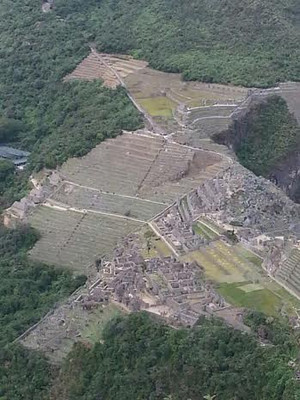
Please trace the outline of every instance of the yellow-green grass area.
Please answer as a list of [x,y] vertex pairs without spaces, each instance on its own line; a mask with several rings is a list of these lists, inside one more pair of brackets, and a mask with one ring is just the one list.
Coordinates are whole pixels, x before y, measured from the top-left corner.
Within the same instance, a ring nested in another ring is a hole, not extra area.
[[239,255],[243,257],[247,260],[253,264],[258,267],[261,267],[263,260],[262,258],[251,251],[246,249],[243,245],[239,244],[238,244],[234,246],[235,250]]
[[108,322],[114,318],[123,314],[124,310],[112,303],[110,303],[103,307],[99,307],[89,312],[89,318],[87,322],[81,331],[81,339],[91,343],[95,343],[101,340],[104,327]]
[[300,302],[292,296],[284,289],[274,282],[271,282],[266,279],[264,279],[258,284],[254,284],[250,282],[230,283],[222,283],[218,285],[217,290],[229,303],[235,306],[251,309],[265,313],[265,314],[279,317],[283,315],[295,315],[295,310],[300,308]]
[[142,229],[139,233],[138,243],[140,247],[141,253],[144,259],[156,258],[157,257],[168,257],[173,255],[171,250],[164,241],[157,236],[149,227]]
[[211,256],[208,248],[193,252],[192,252],[182,257],[182,260],[186,262],[195,262],[204,269],[205,277],[217,283],[233,283],[246,281],[246,277],[244,273],[239,270],[234,264],[230,264],[227,260],[225,261],[220,256],[219,262]]
[[198,219],[199,224],[200,223],[203,224],[208,227],[213,231],[219,233],[217,234],[222,234],[224,233],[224,229],[214,222],[207,218],[203,216]]
[[256,282],[261,276],[262,270],[260,266],[259,268],[246,258],[246,256],[250,257],[247,250],[245,248],[242,255],[239,251],[237,251],[236,246],[232,246],[220,239],[211,242],[209,246],[205,246],[199,250],[190,253],[183,257],[187,259],[187,260],[196,261],[204,270],[207,277],[217,283],[230,283],[247,281]]
[[221,240],[217,240],[210,245],[191,253],[183,257],[183,261],[196,261],[204,270],[206,278],[215,282],[217,290],[225,299],[226,301],[234,306],[252,309],[263,312],[269,315],[275,315],[279,316],[283,314],[290,315],[295,315],[295,309],[300,309],[300,302],[278,284],[266,275],[261,266],[262,261],[260,257],[245,248],[241,244],[230,246]]
[[240,289],[246,293],[248,293],[259,290],[263,290],[264,288],[263,286],[258,283],[251,283],[244,285],[244,284],[238,288]]
[[154,97],[139,99],[137,100],[138,102],[148,113],[149,114],[154,117],[159,117],[157,116],[163,117],[172,118],[173,114],[173,110],[177,109],[176,108],[176,103],[167,97],[165,96],[160,96],[158,97]]
[[[219,285],[217,289],[220,294],[231,304],[235,306],[241,307],[245,307],[251,309],[262,312],[269,315],[277,315],[280,311],[282,304],[281,298],[274,293],[267,289],[262,287],[262,289],[257,290],[247,291],[243,290],[243,283],[224,283]],[[252,283],[246,283],[245,287],[249,289],[249,285]]]
[[193,225],[193,228],[196,234],[205,239],[209,240],[213,240],[217,238],[218,236],[218,234],[205,224],[203,224],[203,223],[199,221]]

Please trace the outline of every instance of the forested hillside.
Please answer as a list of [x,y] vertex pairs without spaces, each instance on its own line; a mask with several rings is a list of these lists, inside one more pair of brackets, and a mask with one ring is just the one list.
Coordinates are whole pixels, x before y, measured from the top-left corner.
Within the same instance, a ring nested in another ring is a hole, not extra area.
[[261,314],[249,315],[248,322],[269,333],[270,345],[264,348],[259,345],[254,338],[226,326],[222,322],[205,320],[199,326],[192,329],[183,329],[175,330],[155,321],[146,314],[140,313],[117,319],[107,326],[104,336],[104,343],[98,343],[92,349],[80,344],[76,345],[63,366],[60,378],[53,387],[51,400],[132,400],[143,399],[201,400],[215,397],[218,400],[297,400],[300,395],[300,388],[293,378],[294,370],[287,365],[289,360],[296,355],[296,339],[284,328],[274,322],[268,322]]
[[89,52],[88,41],[88,34],[81,28],[80,23],[69,23],[53,13],[45,14],[41,12],[41,2],[30,0],[17,0],[13,2],[5,0],[0,3],[1,24],[0,41],[0,142],[31,151],[30,164],[28,170],[16,176],[6,165],[1,165],[1,172],[5,171],[5,177],[0,186],[0,208],[7,206],[14,200],[24,194],[29,172],[46,166],[52,168],[61,163],[70,157],[83,155],[104,139],[119,134],[122,129],[137,129],[141,124],[140,116],[121,88],[113,92],[98,83],[79,82],[63,83],[62,78]]
[[56,12],[71,24],[78,24],[84,29],[89,40],[95,42],[100,50],[111,52],[129,52],[138,57],[148,60],[153,67],[167,71],[182,72],[185,79],[195,79],[210,82],[231,83],[248,86],[265,86],[274,85],[277,81],[300,80],[300,50],[298,45],[300,37],[299,4],[297,0],[288,0],[284,2],[280,0],[196,0],[192,1],[170,0],[85,0],[83,9],[81,0],[56,0]]
[[85,282],[85,276],[72,277],[70,273],[41,264],[33,263],[29,261],[26,254],[38,238],[37,232],[28,227],[20,227],[14,230],[8,230],[0,224],[0,400],[22,399],[33,400],[40,400],[42,394],[51,381],[50,367],[44,358],[39,355],[12,344],[15,339],[27,329],[39,320],[59,300],[71,294],[74,290]]

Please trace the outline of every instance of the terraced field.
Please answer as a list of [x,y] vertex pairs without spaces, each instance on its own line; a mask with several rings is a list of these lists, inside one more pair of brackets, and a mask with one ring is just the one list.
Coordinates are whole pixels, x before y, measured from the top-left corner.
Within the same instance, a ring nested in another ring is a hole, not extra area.
[[129,197],[121,195],[102,192],[95,189],[79,186],[65,181],[62,186],[54,194],[49,201],[50,203],[59,205],[60,204],[66,205],[70,207],[98,212],[121,215],[140,220],[147,221],[154,217],[165,208],[165,204],[141,199],[134,197]]
[[227,245],[223,240],[218,240],[210,243],[210,245],[188,255],[187,258],[191,258],[203,267],[208,277],[213,280],[220,283],[226,282],[227,283],[249,281],[249,280],[253,281],[259,277],[256,272],[256,269],[248,259],[241,254],[238,247]]
[[92,52],[77,66],[75,70],[64,78],[64,81],[69,81],[75,79],[79,79],[91,81],[95,79],[103,79],[104,85],[111,88],[115,88],[119,85],[119,81],[115,75],[113,71],[106,67],[97,55],[97,54]]
[[209,241],[214,240],[218,238],[218,233],[213,230],[205,223],[198,221],[193,227],[196,234]]
[[205,180],[212,177],[227,166],[228,160],[217,154],[189,148],[167,140],[163,137],[140,131],[136,133],[126,133],[116,138],[105,141],[84,157],[68,160],[61,168],[59,172],[62,182],[42,207],[37,207],[29,219],[30,223],[42,232],[42,237],[31,252],[32,258],[52,264],[66,266],[77,272],[90,274],[96,272],[89,267],[97,257],[105,255],[109,256],[119,240],[155,217],[178,198],[198,185]]
[[146,67],[147,63],[143,61],[135,60],[128,56],[122,56],[116,57],[98,53],[92,49],[91,53],[76,67],[74,71],[65,77],[63,81],[68,81],[74,79],[90,80],[99,79],[103,80],[104,85],[111,88],[115,88],[122,83],[122,78],[138,70]]
[[300,251],[297,249],[293,249],[290,255],[287,259],[279,269],[276,274],[276,278],[281,282],[288,288],[291,290],[300,298]]
[[135,196],[142,184],[145,177],[158,156],[159,152],[163,150],[164,142],[163,138],[146,136],[131,134],[124,134],[114,139],[110,139],[99,145],[87,155],[79,159],[70,159],[62,166],[61,173],[65,179],[80,185],[85,185],[99,190],[131,196]]
[[[175,133],[175,138],[179,135],[183,136],[181,142],[191,143],[190,131],[197,136],[199,130],[201,137],[209,138],[213,134],[227,127],[230,122],[230,115],[247,96],[247,90],[240,88],[220,85],[199,83],[200,82],[183,82],[179,74],[168,74],[146,68],[126,77],[124,81],[127,88],[136,101],[153,119],[164,130],[169,133]],[[211,133],[206,131],[207,121],[212,121],[217,124],[210,124]]]
[[95,259],[110,254],[120,239],[129,233],[139,229],[143,223],[132,220],[116,217],[91,213],[84,213],[55,209],[50,207],[40,206],[29,219],[30,224],[41,232],[42,237],[30,252],[30,258],[54,265],[66,267],[77,273],[83,273],[87,275],[95,275],[96,271],[93,265]]
[[169,142],[160,136],[127,133],[114,139],[110,139],[96,147],[86,156],[80,159],[69,159],[61,169],[61,173],[65,180],[72,182],[78,185],[87,186],[105,192],[114,193],[151,200],[168,205],[185,193],[198,186],[201,182],[224,168],[227,161],[223,161],[221,156],[207,152],[193,149]]

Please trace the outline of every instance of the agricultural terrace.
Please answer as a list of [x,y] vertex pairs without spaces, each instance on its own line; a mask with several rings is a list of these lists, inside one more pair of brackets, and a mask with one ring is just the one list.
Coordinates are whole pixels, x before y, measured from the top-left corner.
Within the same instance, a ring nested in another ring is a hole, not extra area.
[[104,85],[111,88],[116,88],[121,82],[124,77],[138,70],[147,66],[147,62],[135,60],[128,56],[122,56],[118,57],[102,55],[94,50],[92,50],[90,54],[76,67],[74,71],[65,77],[63,81],[67,81],[75,79],[90,80],[99,79],[103,80]]
[[87,155],[79,159],[70,159],[62,167],[60,172],[64,179],[75,184],[92,188],[110,193],[115,193],[126,196],[138,197],[168,205],[187,192],[196,187],[204,180],[213,176],[224,168],[227,161],[217,154],[191,148],[167,141],[163,137],[138,133],[126,133],[114,139],[110,139],[99,145]]
[[300,249],[293,248],[288,257],[277,271],[275,276],[282,284],[291,290],[300,298],[300,289],[299,291],[300,285]]
[[75,79],[92,80],[101,78],[106,86],[114,88],[120,84],[125,86],[139,108],[144,110],[156,127],[167,133],[175,133],[181,143],[189,143],[194,138],[207,138],[227,128],[231,121],[230,116],[243,102],[247,98],[248,90],[244,88],[217,84],[209,84],[197,82],[184,82],[179,74],[160,72],[147,67],[147,63],[140,60],[134,60],[131,56],[97,53],[93,48],[90,55],[80,63],[72,73],[65,77],[65,80]]
[[[231,121],[230,117],[232,113],[247,97],[248,91],[243,88],[221,85],[200,83],[198,82],[184,82],[179,74],[173,74],[156,71],[149,68],[145,68],[127,76],[124,80],[127,89],[136,101],[154,121],[165,131],[169,133],[176,133],[175,138],[182,135],[186,138],[181,140],[182,143],[186,142],[190,144],[189,137],[191,131],[195,137],[208,137],[226,128]],[[207,120],[211,122],[209,132],[206,131]]]
[[102,192],[100,190],[79,186],[72,183],[64,182],[61,186],[51,197],[47,202],[58,205],[65,205],[73,208],[111,214],[121,215],[144,221],[146,222],[162,211],[166,206],[162,203],[140,199],[140,198]]
[[42,237],[30,252],[30,257],[35,260],[42,261],[51,265],[63,266],[69,268],[77,273],[83,273],[87,275],[95,275],[97,271],[94,266],[95,259],[100,258],[105,255],[110,254],[121,238],[141,227],[144,223],[131,219],[122,218],[115,216],[86,212],[77,212],[57,207],[43,206],[39,206],[29,219],[30,224],[41,232]]
[[42,233],[42,237],[31,252],[31,257],[51,264],[65,266],[79,273],[90,275],[95,273],[95,267],[90,267],[96,258],[110,255],[119,240],[131,232],[135,231],[154,218],[177,199],[207,179],[211,178],[227,166],[228,161],[219,155],[201,150],[197,150],[171,142],[160,136],[146,134],[144,130],[137,133],[126,133],[114,139],[110,139],[100,144],[84,157],[68,160],[59,171],[62,181],[42,206],[34,209],[28,221]]

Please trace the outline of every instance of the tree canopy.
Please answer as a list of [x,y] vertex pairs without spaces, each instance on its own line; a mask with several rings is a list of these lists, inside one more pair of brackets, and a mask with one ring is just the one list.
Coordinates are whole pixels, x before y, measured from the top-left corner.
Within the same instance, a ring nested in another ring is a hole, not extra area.
[[293,378],[294,370],[288,366],[289,359],[295,355],[296,340],[291,338],[292,347],[288,350],[282,343],[275,343],[265,347],[260,346],[254,337],[235,330],[216,320],[203,319],[199,325],[192,329],[173,329],[155,321],[145,313],[138,313],[116,319],[106,327],[102,343],[97,343],[92,349],[78,343],[68,357],[52,393],[52,400],[101,400],[163,399],[170,398],[177,400],[202,400],[210,396],[216,396],[216,400],[297,400],[300,395],[300,388]]

